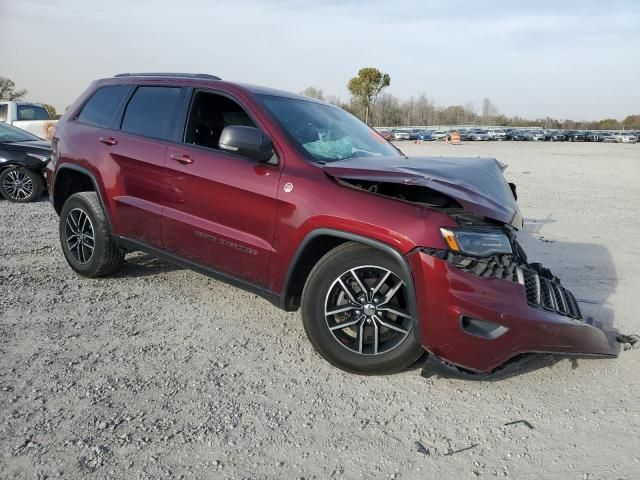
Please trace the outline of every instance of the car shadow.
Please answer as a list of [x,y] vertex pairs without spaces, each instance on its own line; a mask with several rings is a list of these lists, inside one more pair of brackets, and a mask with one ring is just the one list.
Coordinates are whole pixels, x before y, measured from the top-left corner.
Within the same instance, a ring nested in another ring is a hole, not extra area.
[[[618,282],[612,256],[604,245],[564,241],[544,236],[544,227],[556,221],[550,216],[542,219],[531,218],[526,220],[524,229],[519,232],[518,238],[528,256],[528,262],[540,262],[561,279],[563,285],[575,294],[585,319],[592,318],[595,325],[614,331],[615,311],[607,301],[616,288]],[[572,363],[572,368],[579,368],[579,360],[591,360],[599,358],[577,355],[534,354],[525,356],[522,360],[490,377],[479,376],[477,380],[490,381],[500,381],[552,366],[568,358]],[[121,271],[114,277],[140,277],[175,271],[183,268],[141,252],[129,253]],[[422,368],[425,364],[426,354],[404,371],[410,371]]]
[[184,268],[174,264],[157,258],[145,253],[139,252],[132,252],[127,255],[126,260],[121,270],[113,276],[114,278],[129,277],[141,277],[181,270]]
[[585,319],[592,317],[596,325],[609,329],[613,328],[615,313],[611,305],[607,303],[609,298],[615,291],[618,284],[618,280],[613,259],[609,251],[604,245],[564,241],[546,237],[544,233],[544,227],[555,222],[551,215],[546,218],[540,219],[526,219],[524,228],[518,235],[519,241],[527,254],[529,262],[539,262],[551,269],[553,273],[561,279],[563,285],[574,293]]

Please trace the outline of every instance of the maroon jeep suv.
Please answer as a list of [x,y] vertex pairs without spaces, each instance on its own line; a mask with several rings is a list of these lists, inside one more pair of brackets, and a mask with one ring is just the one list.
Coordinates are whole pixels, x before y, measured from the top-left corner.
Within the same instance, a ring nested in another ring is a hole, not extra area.
[[515,236],[522,223],[514,186],[505,181],[502,164],[491,158],[410,158],[348,112],[318,100],[266,88],[229,82],[205,74],[124,74],[94,82],[58,122],[47,179],[51,200],[60,217],[59,234],[66,261],[80,276],[97,277],[113,274],[122,266],[127,251],[139,250],[250,290],[288,312],[301,308],[303,325],[311,343],[324,358],[341,369],[362,374],[391,373],[405,368],[425,353],[445,367],[470,374],[489,374],[527,352],[581,353],[614,357],[619,351],[614,335],[584,320],[575,298],[546,267],[528,261]]

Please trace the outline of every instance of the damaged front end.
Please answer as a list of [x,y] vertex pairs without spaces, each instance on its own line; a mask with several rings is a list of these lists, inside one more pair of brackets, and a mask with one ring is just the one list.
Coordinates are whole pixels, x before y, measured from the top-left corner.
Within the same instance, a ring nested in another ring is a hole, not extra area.
[[530,263],[516,237],[516,231],[522,227],[522,218],[516,202],[515,186],[508,184],[502,173],[505,168],[494,159],[393,158],[386,162],[370,157],[336,162],[325,167],[325,172],[346,186],[419,204],[446,213],[456,221],[458,228],[439,228],[444,242],[436,247],[418,247],[407,254],[416,291],[418,340],[431,355],[428,364],[436,371],[481,378],[487,378],[530,353],[549,353],[612,357],[618,356],[624,337],[583,316],[576,298],[550,270],[537,263]]

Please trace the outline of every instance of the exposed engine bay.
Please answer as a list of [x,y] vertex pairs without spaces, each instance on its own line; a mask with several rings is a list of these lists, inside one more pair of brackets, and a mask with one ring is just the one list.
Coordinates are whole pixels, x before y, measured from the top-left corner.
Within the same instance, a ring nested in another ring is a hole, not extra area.
[[433,208],[462,211],[464,210],[458,201],[448,196],[427,187],[416,185],[410,185],[395,183],[367,181],[346,179],[339,179],[340,183],[349,186],[368,191],[368,192],[418,204]]

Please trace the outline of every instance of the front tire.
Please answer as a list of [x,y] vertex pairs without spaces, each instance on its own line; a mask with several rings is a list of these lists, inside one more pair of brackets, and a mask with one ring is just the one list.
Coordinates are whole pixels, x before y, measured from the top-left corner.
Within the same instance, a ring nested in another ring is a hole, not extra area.
[[309,275],[302,294],[302,314],[305,331],[316,351],[333,365],[348,372],[366,375],[395,373],[406,368],[417,360],[424,352],[414,337],[415,320],[409,306],[408,283],[396,262],[380,251],[357,243],[349,242],[336,247],[320,260]]
[[117,246],[113,240],[103,209],[95,192],[80,192],[71,196],[65,201],[60,215],[59,228],[60,241],[66,260],[74,271],[83,276],[93,278],[108,276],[118,271],[124,262],[125,251]]
[[26,203],[31,202],[41,197],[44,190],[44,183],[41,175],[37,172],[24,167],[12,167],[4,170],[0,175],[0,192],[4,198],[12,202],[21,203]]

